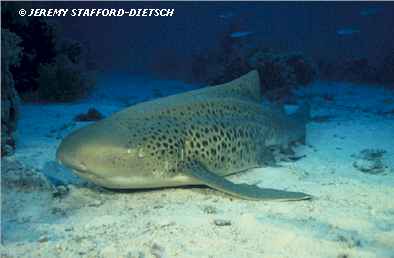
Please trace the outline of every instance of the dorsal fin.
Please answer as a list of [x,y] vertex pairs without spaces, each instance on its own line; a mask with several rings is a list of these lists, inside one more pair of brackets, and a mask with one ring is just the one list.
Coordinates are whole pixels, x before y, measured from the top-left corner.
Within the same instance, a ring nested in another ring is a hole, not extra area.
[[186,105],[194,101],[201,100],[207,100],[207,98],[215,98],[220,99],[227,98],[240,99],[244,101],[251,101],[260,103],[262,99],[259,76],[257,70],[254,70],[230,82],[214,86],[207,87],[182,93],[160,98],[154,100],[141,103],[119,112],[119,114],[127,113],[130,108],[135,112],[157,112],[161,110],[175,107],[179,105]]
[[214,97],[231,97],[238,98],[238,97],[253,101],[260,102],[262,99],[260,84],[260,80],[259,75],[257,70],[253,70],[248,73],[232,81],[222,84],[205,88],[201,90],[201,94],[208,95]]

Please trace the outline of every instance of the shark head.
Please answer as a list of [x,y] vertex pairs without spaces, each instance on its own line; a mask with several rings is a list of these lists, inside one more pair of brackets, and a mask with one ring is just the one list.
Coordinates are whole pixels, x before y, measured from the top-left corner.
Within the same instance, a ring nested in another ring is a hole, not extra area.
[[152,160],[146,151],[146,143],[137,137],[125,136],[124,132],[118,128],[112,128],[110,123],[105,121],[101,121],[96,124],[91,125],[76,131],[67,136],[61,143],[57,150],[56,157],[59,163],[73,170],[75,174],[99,185],[109,188],[116,188],[120,189],[125,188],[146,188],[150,185],[154,186],[157,177],[154,173],[157,166],[164,166]]

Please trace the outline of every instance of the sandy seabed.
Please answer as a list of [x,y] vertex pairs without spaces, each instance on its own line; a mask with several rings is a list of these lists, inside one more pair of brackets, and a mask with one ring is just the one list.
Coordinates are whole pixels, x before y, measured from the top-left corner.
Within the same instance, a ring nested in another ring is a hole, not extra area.
[[[233,181],[280,189],[306,192],[316,197],[311,201],[289,202],[264,202],[236,199],[205,187],[173,188],[149,191],[112,192],[92,185],[79,179],[54,162],[56,149],[61,139],[70,132],[87,124],[73,122],[73,117],[93,106],[107,115],[135,102],[149,98],[189,90],[188,86],[180,83],[138,80],[128,86],[128,92],[137,92],[132,88],[145,84],[144,91],[136,96],[122,94],[106,96],[106,91],[98,91],[92,99],[72,104],[38,105],[27,104],[23,105],[19,124],[17,149],[15,154],[2,160],[2,257],[227,257],[304,257],[358,257],[394,257],[394,111],[394,92],[371,86],[358,86],[340,83],[317,83],[298,93],[299,97],[311,103],[313,119],[307,126],[307,145],[297,147],[297,155],[306,157],[294,162],[279,162],[280,166],[255,169],[230,177]],[[367,160],[362,150],[368,150],[376,155]],[[164,88],[171,89],[163,93]]]

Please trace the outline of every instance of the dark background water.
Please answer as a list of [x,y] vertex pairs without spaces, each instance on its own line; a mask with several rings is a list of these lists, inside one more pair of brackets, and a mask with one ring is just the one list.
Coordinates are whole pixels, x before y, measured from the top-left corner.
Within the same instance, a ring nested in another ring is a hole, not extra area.
[[[268,46],[291,51],[301,51],[315,58],[337,59],[366,57],[374,63],[393,49],[394,43],[394,4],[390,2],[303,2],[284,2],[280,3],[270,2],[167,2],[163,3],[131,2],[70,2],[68,3],[42,3],[38,5],[48,8],[163,8],[175,8],[175,16],[171,17],[74,17],[54,18],[62,24],[65,35],[78,40],[88,42],[98,60],[101,67],[108,69],[123,69],[142,72],[157,58],[171,58],[187,63],[192,53],[216,45],[221,35],[229,30],[230,26],[235,26],[240,31],[251,31],[255,33],[246,39],[251,43],[261,41]],[[337,35],[338,29],[351,29],[361,31],[348,35]],[[233,17],[220,18],[229,14]]]
[[[85,91],[81,94],[74,94],[77,88],[89,89],[86,85],[95,83],[80,82],[69,88],[66,81],[74,82],[85,78],[86,71],[96,70],[107,73],[111,72],[149,75],[161,78],[182,80],[187,82],[211,85],[229,81],[253,69],[258,69],[262,78],[269,76],[274,78],[262,83],[277,88],[288,80],[288,69],[295,69],[298,77],[304,77],[292,83],[306,85],[315,79],[348,81],[394,85],[394,2],[204,2],[2,2],[2,28],[15,34],[22,40],[19,44],[21,53],[21,60],[9,67],[18,93],[46,89],[45,95],[61,95],[66,90],[73,87],[74,95],[85,95]],[[106,17],[102,16],[58,17],[19,17],[18,12],[22,7],[29,13],[31,8],[62,8],[73,9],[125,9],[156,8],[175,9],[173,17]],[[248,32],[247,36],[233,38],[232,33]],[[262,62],[253,65],[255,58],[267,54]],[[16,42],[10,41],[9,52],[15,51]],[[56,73],[55,68],[62,71],[62,76]],[[58,85],[49,87],[55,79]],[[312,76],[312,70],[316,71],[317,76]],[[55,94],[53,88],[60,89]],[[73,78],[77,72],[79,77]],[[279,86],[275,86],[275,79]]]
[[[97,85],[104,85],[103,89],[112,94],[111,86],[128,86],[131,78],[144,78],[175,79],[202,86],[215,85],[230,81],[252,70],[259,71],[261,90],[269,100],[285,103],[294,103],[296,99],[295,91],[300,87],[309,85],[316,80],[355,82],[355,88],[364,83],[394,89],[394,2],[194,2],[2,2],[2,57],[2,133],[2,141],[15,148],[13,136],[19,111],[19,95],[25,102],[70,102],[83,99],[92,94]],[[30,12],[30,8],[65,8],[69,9],[90,8],[114,8],[118,9],[163,8],[175,9],[174,17],[105,17],[101,16],[85,17],[21,17],[17,12],[22,8]],[[130,94],[139,95],[147,84],[143,80]],[[163,96],[169,84],[161,83],[162,93],[157,89],[155,97]],[[230,35],[247,31],[250,35],[233,39]],[[329,95],[326,101],[333,101]]]

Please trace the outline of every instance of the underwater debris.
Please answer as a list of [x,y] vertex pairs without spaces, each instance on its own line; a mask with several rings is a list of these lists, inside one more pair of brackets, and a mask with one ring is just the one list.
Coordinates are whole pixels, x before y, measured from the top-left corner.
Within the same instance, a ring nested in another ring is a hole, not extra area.
[[214,221],[214,225],[219,226],[231,226],[232,224],[230,220],[220,219],[215,219]]
[[217,208],[213,206],[207,205],[208,206],[204,206],[203,209],[204,213],[211,214],[217,214],[218,212]]
[[104,118],[104,117],[97,109],[93,108],[88,108],[90,109],[86,112],[88,113],[79,114],[75,116],[74,121],[82,122],[93,121],[98,121]]
[[353,155],[356,159],[357,160],[353,162],[353,167],[354,167],[358,170],[364,173],[373,174],[378,174],[382,173],[386,170],[387,166],[384,163],[383,159],[386,152],[385,150],[377,149],[364,149],[357,155]]

